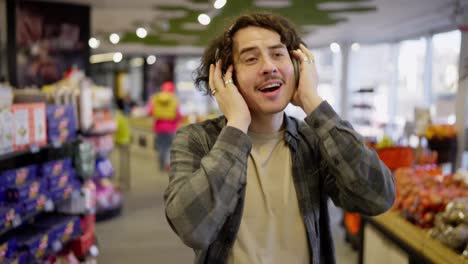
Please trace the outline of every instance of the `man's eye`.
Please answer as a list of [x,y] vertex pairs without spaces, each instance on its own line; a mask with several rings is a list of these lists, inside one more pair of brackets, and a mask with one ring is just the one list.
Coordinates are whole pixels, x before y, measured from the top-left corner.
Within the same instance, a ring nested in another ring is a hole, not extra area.
[[285,55],[282,53],[275,53],[274,56],[277,57],[281,57]]
[[248,58],[244,61],[247,63],[252,63],[256,61],[256,58],[255,57],[252,57]]

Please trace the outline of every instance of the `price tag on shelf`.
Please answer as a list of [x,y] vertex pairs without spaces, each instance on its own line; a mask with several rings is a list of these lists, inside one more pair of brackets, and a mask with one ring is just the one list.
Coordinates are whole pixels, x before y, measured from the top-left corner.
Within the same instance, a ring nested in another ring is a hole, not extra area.
[[40,149],[39,146],[38,146],[35,144],[31,144],[30,147],[30,152],[34,154],[34,153],[38,153]]
[[48,212],[52,212],[53,211],[55,207],[53,201],[50,199],[48,199],[45,203],[44,207],[44,211]]
[[52,140],[52,146],[55,148],[61,148],[62,147],[62,143],[58,140],[54,140],[53,142]]
[[15,228],[20,226],[22,223],[21,217],[19,215],[15,215],[15,216],[12,222],[12,226]]

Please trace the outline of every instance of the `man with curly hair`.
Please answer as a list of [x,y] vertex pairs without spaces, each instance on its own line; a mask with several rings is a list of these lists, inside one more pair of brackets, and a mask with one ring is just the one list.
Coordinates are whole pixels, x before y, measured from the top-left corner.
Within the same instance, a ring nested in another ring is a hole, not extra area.
[[[329,222],[327,201],[330,197],[335,204],[348,211],[371,215],[381,214],[392,206],[395,196],[395,188],[392,174],[373,150],[366,147],[360,135],[354,131],[350,124],[339,117],[328,103],[317,94],[317,76],[313,54],[305,47],[294,27],[286,18],[270,13],[257,12],[238,17],[227,30],[207,47],[197,72],[196,85],[215,98],[224,116],[188,126],[178,131],[171,150],[170,182],[165,194],[167,220],[173,229],[186,245],[194,249],[196,256],[195,263],[335,263],[335,257]],[[289,103],[299,106],[308,115],[303,121],[287,116],[283,111]]]

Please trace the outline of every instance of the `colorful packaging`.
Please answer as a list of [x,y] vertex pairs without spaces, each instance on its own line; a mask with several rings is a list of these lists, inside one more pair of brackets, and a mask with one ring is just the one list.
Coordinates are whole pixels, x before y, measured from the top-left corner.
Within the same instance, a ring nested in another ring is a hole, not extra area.
[[61,143],[72,140],[76,138],[76,127],[74,109],[72,105],[47,105],[47,116],[48,134],[49,142],[57,142]]
[[[12,125],[1,125],[0,128],[0,155],[8,153],[13,151],[13,136],[14,130]],[[9,108],[8,109],[2,110],[0,108],[0,124],[12,124],[13,122],[13,115]]]
[[48,182],[48,189],[51,190],[64,188],[66,185],[74,179],[76,179],[76,175],[73,169],[69,169],[61,173],[61,175],[57,177],[51,177],[47,178]]
[[42,231],[35,228],[28,228],[20,231],[17,235],[17,248],[28,253],[30,262],[34,263],[45,255],[49,246],[49,239],[48,234]]
[[21,214],[21,218],[25,219],[32,215],[36,215],[35,214],[44,210],[48,198],[46,194],[40,194],[38,197],[31,199],[28,200],[23,203],[23,210]]
[[74,117],[74,110],[72,105],[47,105],[46,110],[47,111],[46,115],[48,124],[55,124],[53,123],[59,122],[64,119],[73,119]]
[[41,103],[33,103],[29,104],[15,104],[10,107],[13,115],[13,149],[18,150],[27,149],[32,145],[39,146],[44,146],[47,142],[47,132],[45,112],[45,104]]
[[10,258],[12,256],[16,249],[16,244],[17,242],[15,238],[11,238],[5,241],[1,242],[0,243],[0,263],[4,263],[4,262],[6,258]]
[[5,260],[5,264],[29,264],[28,253],[29,252],[23,251],[18,251],[20,252],[16,252],[12,257]]
[[21,185],[28,181],[35,179],[37,176],[37,172],[38,168],[37,165],[30,165],[25,167],[24,167],[7,171],[4,172],[0,174],[0,179],[2,182],[3,186]]
[[45,193],[46,189],[47,181],[44,179],[40,180],[33,180],[20,185],[8,187],[6,192],[7,196],[6,198],[8,202],[13,203],[21,202],[38,197],[41,194]]
[[53,215],[41,219],[34,224],[34,226],[41,230],[48,230],[49,244],[49,249],[56,253],[61,249],[63,244],[79,236],[81,232],[80,222],[80,218],[75,216],[67,216]]
[[114,173],[113,167],[111,161],[107,158],[103,158],[105,159],[98,159],[96,162],[96,173],[99,178],[111,178]]
[[54,202],[62,201],[70,198],[73,191],[75,190],[79,190],[80,186],[80,185],[79,181],[75,180],[73,180],[67,184],[64,188],[60,188],[52,190],[51,189],[49,193],[52,200]]
[[0,231],[3,231],[12,227],[13,227],[15,218],[17,214],[20,209],[18,209],[13,206],[2,206],[4,207],[0,207]]
[[55,177],[59,175],[72,167],[71,158],[65,158],[67,159],[52,161],[42,164],[41,171],[42,178],[43,177]]

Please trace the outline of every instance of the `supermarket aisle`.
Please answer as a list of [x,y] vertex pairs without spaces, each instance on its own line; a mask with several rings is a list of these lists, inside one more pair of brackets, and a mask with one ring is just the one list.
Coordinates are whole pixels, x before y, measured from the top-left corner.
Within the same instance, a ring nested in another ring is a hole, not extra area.
[[191,263],[193,259],[193,254],[191,250],[183,245],[173,233],[167,223],[164,215],[163,196],[164,189],[167,185],[167,175],[160,173],[156,167],[154,154],[132,149],[131,154],[132,190],[125,194],[125,207],[122,215],[112,220],[98,223],[97,230],[100,252],[98,263],[109,264],[121,264],[136,263],[140,264],[153,263]]
[[[159,172],[156,168],[154,154],[132,148],[131,152],[132,190],[126,193],[125,198],[126,199],[124,212],[120,217],[98,224],[97,233],[101,251],[97,263],[111,264],[136,263],[140,264],[151,263],[193,263],[193,252],[182,244],[171,230],[165,220],[162,193],[167,184],[167,175]],[[343,263],[356,264],[358,259],[357,254],[344,241],[344,235],[342,229],[339,225],[340,216],[339,210],[332,206],[330,211],[333,219],[332,228],[334,232],[337,258],[337,263]]]

